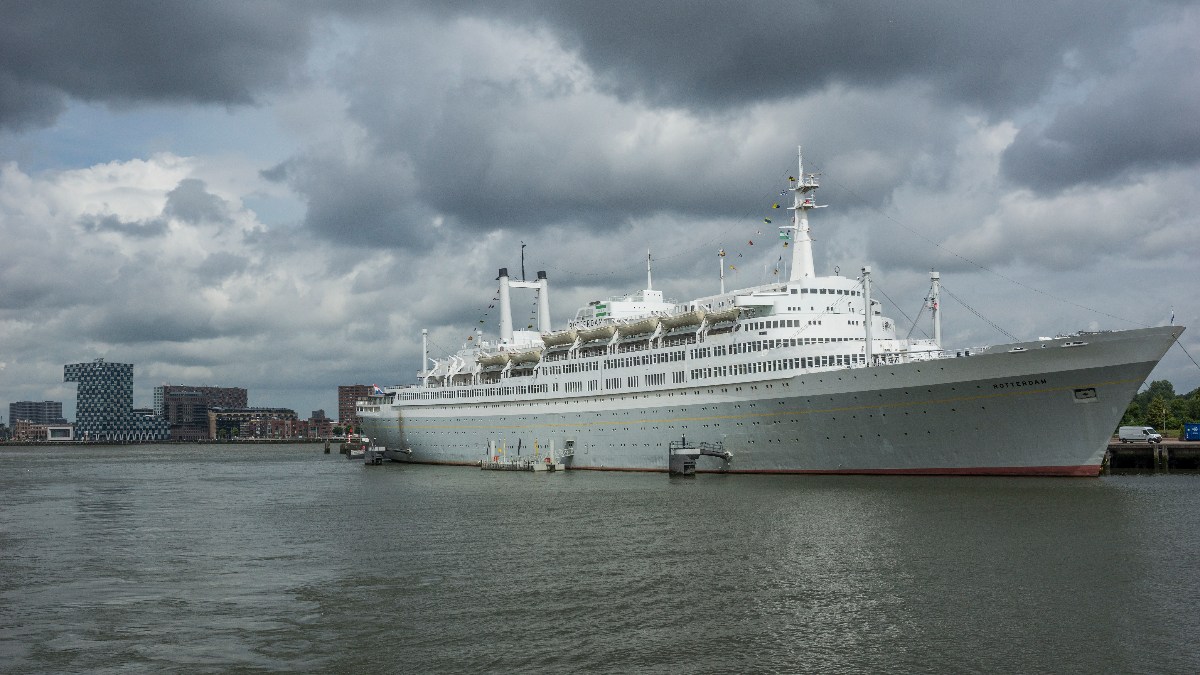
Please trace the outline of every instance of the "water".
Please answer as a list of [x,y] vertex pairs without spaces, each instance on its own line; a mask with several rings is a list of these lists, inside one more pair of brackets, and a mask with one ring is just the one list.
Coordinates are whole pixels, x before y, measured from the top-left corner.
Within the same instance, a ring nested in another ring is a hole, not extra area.
[[1200,476],[1123,476],[1083,479],[704,475],[680,480],[658,474],[484,472],[466,468],[387,465],[369,468],[312,445],[288,446],[158,446],[79,448],[0,448],[0,672],[220,672],[239,670],[342,672],[1198,672],[1200,657],[1195,631],[1200,613]]

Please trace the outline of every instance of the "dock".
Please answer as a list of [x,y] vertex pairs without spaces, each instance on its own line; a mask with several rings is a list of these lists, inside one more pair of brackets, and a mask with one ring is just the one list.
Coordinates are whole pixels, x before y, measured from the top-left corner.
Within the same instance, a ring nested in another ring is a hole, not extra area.
[[1200,442],[1176,441],[1165,440],[1158,444],[1109,442],[1101,470],[1106,473],[1113,470],[1134,470],[1164,472],[1177,471],[1200,471]]

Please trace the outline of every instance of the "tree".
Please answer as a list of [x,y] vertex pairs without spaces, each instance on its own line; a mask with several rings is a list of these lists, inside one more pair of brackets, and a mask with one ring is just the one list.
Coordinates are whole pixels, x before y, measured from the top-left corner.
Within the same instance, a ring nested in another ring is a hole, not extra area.
[[1169,411],[1169,416],[1172,421],[1172,425],[1168,428],[1181,428],[1181,424],[1187,417],[1187,409],[1188,399],[1181,397],[1176,397],[1170,401],[1168,405]]
[[1126,411],[1121,420],[1120,425],[1125,426],[1139,426],[1144,424],[1144,415],[1142,406],[1135,400],[1131,401]]
[[1169,380],[1157,380],[1150,383],[1145,391],[1139,393],[1136,397],[1143,408],[1156,397],[1160,397],[1165,401],[1170,401],[1176,397],[1173,385]]
[[1186,422],[1200,422],[1200,388],[1190,393],[1185,400],[1185,403],[1183,416]]
[[1173,420],[1170,417],[1169,407],[1165,399],[1161,396],[1156,396],[1151,400],[1147,409],[1146,422],[1147,426],[1153,426],[1160,430],[1172,428],[1169,423]]

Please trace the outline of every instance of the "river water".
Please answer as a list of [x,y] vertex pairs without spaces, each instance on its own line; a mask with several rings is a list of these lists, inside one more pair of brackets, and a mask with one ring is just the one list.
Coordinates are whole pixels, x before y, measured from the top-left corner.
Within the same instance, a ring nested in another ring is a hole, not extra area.
[[1200,663],[1200,475],[1108,476],[1096,479],[1034,478],[666,475],[586,472],[531,474],[429,466],[364,466],[314,445],[0,448],[0,672],[214,672],[264,670],[331,672],[1199,672]]

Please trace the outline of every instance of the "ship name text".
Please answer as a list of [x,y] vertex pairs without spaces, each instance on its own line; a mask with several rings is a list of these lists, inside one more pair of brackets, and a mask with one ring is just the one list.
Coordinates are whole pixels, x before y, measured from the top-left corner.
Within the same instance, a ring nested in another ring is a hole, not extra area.
[[992,385],[994,389],[1002,389],[1032,386],[1043,385],[1048,382],[1045,378],[1037,379],[1023,380],[995,383]]

